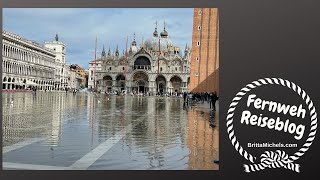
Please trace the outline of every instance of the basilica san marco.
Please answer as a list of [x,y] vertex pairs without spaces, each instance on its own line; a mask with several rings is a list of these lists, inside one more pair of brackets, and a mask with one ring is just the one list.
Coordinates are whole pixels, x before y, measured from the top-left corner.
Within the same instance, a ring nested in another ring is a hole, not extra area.
[[156,26],[154,33],[150,33],[150,37],[138,45],[134,37],[127,50],[120,53],[119,52],[118,46],[114,52],[110,52],[110,47],[107,53],[103,47],[100,58],[89,63],[89,74],[88,89],[96,89],[101,92],[125,92],[159,94],[179,92],[177,93],[187,92],[190,79],[190,64],[191,52],[190,48],[186,45],[183,52],[181,52],[180,48],[174,45],[164,24],[162,32],[158,33]]

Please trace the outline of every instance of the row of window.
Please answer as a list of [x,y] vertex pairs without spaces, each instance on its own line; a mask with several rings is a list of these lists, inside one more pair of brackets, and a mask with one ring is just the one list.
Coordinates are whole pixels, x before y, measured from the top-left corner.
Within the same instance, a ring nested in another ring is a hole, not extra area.
[[[106,67],[106,71],[107,70],[111,71],[112,69],[112,67]],[[125,69],[125,67],[122,67],[123,72]],[[93,74],[93,71],[91,71],[91,74]]]
[[38,64],[45,65],[52,67],[54,66],[54,62],[50,62],[50,58],[43,56],[38,55],[34,53],[29,52],[25,50],[23,50],[13,47],[12,47],[5,44],[3,45],[2,54],[3,56],[20,60],[25,61],[26,61]]
[[53,78],[54,74],[53,75],[53,71],[47,70],[42,69],[33,67],[31,66],[27,66],[15,63],[12,63],[4,61],[3,64],[3,71],[7,73],[11,73],[24,75],[28,75],[41,77],[48,78]]
[[[198,15],[201,16],[202,12],[201,8],[200,10],[199,8]],[[195,76],[198,77],[199,76],[199,72],[195,72]],[[199,24],[198,26],[198,31],[202,30],[201,29],[201,27]],[[198,41],[197,44],[198,48],[200,45],[200,41]],[[196,61],[199,62],[199,57],[196,57]]]
[[[202,9],[199,9],[198,14],[200,17],[202,13]],[[199,24],[198,26],[198,30],[200,31],[201,30],[201,26]],[[197,46],[200,46],[200,41],[198,41],[197,44]]]
[[[66,47],[62,47],[62,51],[64,52],[65,48]],[[53,48],[54,51],[56,51],[56,48]]]
[[[111,71],[112,69],[112,67],[107,68],[105,69]],[[163,70],[162,66],[161,68],[160,66],[160,72],[164,71]],[[179,67],[179,72],[180,71],[182,71],[182,67]],[[178,68],[176,67],[175,66],[175,71],[178,71]],[[125,67],[123,67],[122,69],[124,72],[125,68]],[[184,66],[184,69],[186,69],[186,66]],[[93,74],[93,71],[91,71],[91,74]],[[172,72],[174,71],[173,69]]]
[[[112,69],[112,67],[106,67],[106,71],[107,70],[111,71]],[[179,72],[180,71],[182,71],[182,67],[179,67]],[[178,71],[178,68],[176,67],[175,66],[175,71]],[[122,67],[123,72],[125,69],[125,67]],[[160,67],[160,71],[162,71],[162,69],[164,68]],[[186,65],[185,67],[184,65],[184,69],[187,69]],[[93,74],[93,71],[91,71],[91,74]],[[197,58],[197,60],[198,60],[198,59]]]

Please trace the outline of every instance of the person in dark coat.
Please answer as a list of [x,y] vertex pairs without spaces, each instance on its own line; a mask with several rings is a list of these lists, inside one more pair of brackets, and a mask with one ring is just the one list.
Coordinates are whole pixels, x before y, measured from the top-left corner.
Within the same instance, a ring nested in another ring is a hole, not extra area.
[[217,96],[216,92],[214,92],[212,93],[210,99],[211,97],[210,108],[213,108],[214,111],[216,111],[216,109],[215,105],[217,100],[218,100],[218,96]]
[[184,92],[183,95],[184,103],[184,107],[186,104],[187,94],[188,96],[187,92]]

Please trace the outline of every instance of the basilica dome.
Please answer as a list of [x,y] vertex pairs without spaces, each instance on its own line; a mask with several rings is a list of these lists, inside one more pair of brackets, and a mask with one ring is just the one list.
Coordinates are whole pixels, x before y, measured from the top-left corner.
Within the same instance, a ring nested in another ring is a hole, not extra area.
[[174,45],[173,44],[170,38],[168,37],[156,37],[154,36],[149,38],[145,41],[145,45],[147,49],[154,51],[159,51],[159,38],[160,40],[160,50],[163,51],[167,51],[169,46],[170,47]]

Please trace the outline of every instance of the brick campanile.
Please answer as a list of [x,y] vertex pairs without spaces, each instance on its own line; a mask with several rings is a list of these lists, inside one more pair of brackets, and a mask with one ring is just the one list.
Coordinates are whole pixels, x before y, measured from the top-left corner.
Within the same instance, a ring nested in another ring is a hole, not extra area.
[[190,72],[190,81],[189,88],[191,92],[211,92],[215,91],[219,94],[219,14],[217,8],[194,8],[193,26],[192,41],[192,48]]

